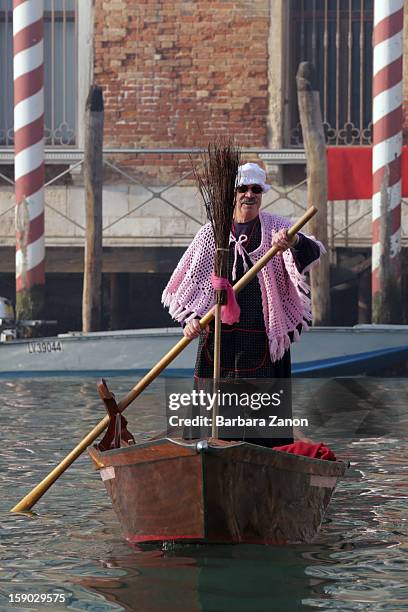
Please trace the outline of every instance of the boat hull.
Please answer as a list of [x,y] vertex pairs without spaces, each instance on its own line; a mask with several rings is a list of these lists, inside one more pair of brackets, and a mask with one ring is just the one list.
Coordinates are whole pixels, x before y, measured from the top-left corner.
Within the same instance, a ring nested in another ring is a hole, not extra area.
[[[85,333],[76,332],[55,337],[12,341],[0,344],[0,377],[65,375],[84,376],[144,375],[182,338],[180,328],[156,329]],[[408,358],[408,326],[368,326],[348,328],[313,328],[297,343],[293,344],[291,350],[293,376],[323,376],[358,375],[400,364]],[[185,377],[193,374],[196,355],[196,343],[192,342],[165,370],[165,376]]]
[[167,439],[162,439],[130,447],[101,453],[94,448],[90,450],[91,457],[103,480],[126,539],[135,544],[148,541],[188,541],[214,543],[280,544],[312,541],[318,531],[338,478],[346,471],[344,462],[324,461],[277,451],[244,442],[203,441],[200,445]]

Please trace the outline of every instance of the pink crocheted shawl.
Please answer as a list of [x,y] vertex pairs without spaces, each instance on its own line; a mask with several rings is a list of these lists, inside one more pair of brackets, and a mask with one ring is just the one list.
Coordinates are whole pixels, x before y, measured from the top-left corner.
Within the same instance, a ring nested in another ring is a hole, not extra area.
[[[257,275],[262,295],[263,313],[266,331],[269,341],[271,361],[279,360],[290,346],[289,332],[293,332],[293,341],[299,341],[299,334],[296,328],[300,323],[304,330],[308,328],[307,321],[311,320],[311,311],[310,288],[303,273],[297,270],[291,251],[287,249],[282,256],[276,255]],[[211,274],[213,270],[215,247],[212,226],[209,222],[200,229],[182,257],[162,295],[162,302],[169,310],[170,315],[181,324],[195,317],[201,317],[208,312],[215,302],[215,296],[211,281]],[[252,264],[256,263],[271,247],[274,234],[283,228],[288,229],[291,225],[289,220],[276,215],[259,212],[262,234],[261,242],[258,248],[248,254]],[[326,252],[322,244],[310,236],[319,246],[321,255]],[[308,268],[319,262],[319,256]]]

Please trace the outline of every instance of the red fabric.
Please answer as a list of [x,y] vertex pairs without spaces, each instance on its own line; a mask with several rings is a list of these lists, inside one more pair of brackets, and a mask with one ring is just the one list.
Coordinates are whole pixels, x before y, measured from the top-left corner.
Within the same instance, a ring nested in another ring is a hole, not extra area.
[[213,273],[211,279],[214,290],[227,290],[227,304],[221,306],[221,322],[230,325],[240,321],[240,307],[237,301],[235,292],[227,278],[219,277]]
[[333,451],[323,443],[318,443],[314,444],[301,441],[296,442],[288,445],[273,447],[273,450],[277,450],[294,454],[301,455],[324,460],[336,461],[336,457]]
[[[368,146],[364,147],[328,147],[327,151],[328,159],[328,200],[338,200],[371,199],[372,195],[372,147]],[[408,196],[408,147],[404,145],[402,153],[402,194],[404,197]]]

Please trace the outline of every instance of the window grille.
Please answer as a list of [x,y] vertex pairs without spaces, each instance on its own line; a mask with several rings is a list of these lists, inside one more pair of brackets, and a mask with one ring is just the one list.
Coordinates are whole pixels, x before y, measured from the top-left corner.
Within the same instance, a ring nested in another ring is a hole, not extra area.
[[[45,141],[48,146],[68,146],[76,144],[77,67],[77,0],[44,0],[44,72],[45,122]],[[0,52],[2,60],[0,64],[0,81],[2,85],[0,92],[0,146],[12,146],[14,142],[13,125],[13,47],[12,0],[0,0]]]
[[373,0],[291,0],[291,63],[290,76],[291,122],[290,145],[303,145],[297,103],[296,82],[295,77],[300,62],[309,60],[315,67],[318,87],[320,94],[322,113],[327,144],[332,145],[368,145],[372,143],[372,62]]

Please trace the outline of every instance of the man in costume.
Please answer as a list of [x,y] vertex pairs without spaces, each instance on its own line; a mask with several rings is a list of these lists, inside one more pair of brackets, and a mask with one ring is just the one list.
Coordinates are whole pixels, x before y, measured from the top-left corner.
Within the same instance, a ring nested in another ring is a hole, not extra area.
[[[229,280],[233,284],[276,243],[280,251],[237,296],[240,312],[239,321],[231,325],[222,323],[221,342],[221,380],[251,379],[289,379],[291,375],[290,344],[299,340],[302,329],[307,329],[312,317],[308,286],[304,273],[317,262],[325,249],[321,243],[300,233],[293,239],[288,238],[287,231],[291,224],[289,220],[276,215],[260,211],[263,194],[271,188],[266,182],[266,172],[256,163],[245,163],[238,171],[234,217],[230,238],[229,265]],[[190,339],[200,336],[195,371],[195,380],[211,379],[213,375],[213,359],[214,331],[212,323],[205,331],[200,329],[199,320],[214,305],[215,297],[212,281],[215,247],[212,226],[208,222],[199,231],[178,264],[163,294],[162,301],[169,309],[170,315],[184,326],[184,335]],[[287,444],[293,441],[290,436],[280,439],[255,439],[250,441],[269,446]]]

